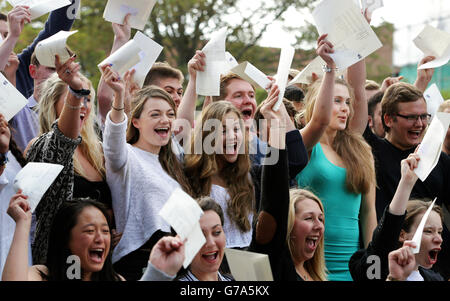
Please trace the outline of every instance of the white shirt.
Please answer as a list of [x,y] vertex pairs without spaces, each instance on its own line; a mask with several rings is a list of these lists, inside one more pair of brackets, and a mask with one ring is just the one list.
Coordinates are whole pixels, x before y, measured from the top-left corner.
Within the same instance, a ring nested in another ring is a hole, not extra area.
[[414,271],[410,274],[406,280],[407,281],[424,281],[424,278],[423,278],[418,270],[416,270]]
[[[227,213],[228,204],[227,201],[230,197],[226,189],[218,185],[213,184],[211,188],[211,192],[210,196],[221,206],[224,216],[224,222],[223,229],[225,233],[226,237],[226,248],[242,248],[247,247],[250,245],[252,237],[252,228],[246,232],[242,232],[234,221],[232,221]],[[253,222],[253,215],[251,212],[248,216],[251,226]]]
[[143,150],[126,143],[127,117],[123,122],[116,124],[112,123],[109,112],[105,122],[103,142],[106,170],[106,178],[111,190],[114,215],[118,233],[123,233],[121,240],[115,248],[112,257],[113,264],[124,256],[144,245],[153,234],[158,230],[170,233],[170,225],[161,218],[158,213],[170,196],[173,191],[180,186],[173,178],[166,173],[160,163],[157,155]]

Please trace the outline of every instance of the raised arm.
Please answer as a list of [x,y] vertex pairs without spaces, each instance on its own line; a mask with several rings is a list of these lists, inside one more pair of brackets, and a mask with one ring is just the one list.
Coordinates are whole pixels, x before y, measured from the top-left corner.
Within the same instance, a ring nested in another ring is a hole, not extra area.
[[305,146],[309,152],[319,141],[322,135],[325,131],[330,122],[332,109],[332,103],[334,95],[335,73],[336,66],[333,60],[329,55],[329,54],[334,52],[332,44],[326,40],[327,33],[318,38],[318,47],[316,52],[326,63],[330,70],[330,72],[325,72],[318,96],[314,106],[312,118],[303,129],[300,130]]
[[[418,69],[417,72],[417,76],[416,80],[414,84],[417,88],[423,92],[425,91],[434,74],[434,68],[429,68],[431,69]],[[419,62],[418,67],[435,59],[435,57],[433,56],[426,56]]]
[[367,126],[368,120],[368,106],[365,92],[366,70],[366,65],[364,59],[347,68],[346,79],[348,83],[352,88],[354,92],[355,100],[354,98],[353,108],[354,112],[353,116],[349,121],[349,128],[354,131],[358,133],[363,133]]
[[[107,114],[111,108],[111,104],[114,98],[114,92],[110,86],[105,83],[104,77],[102,74],[98,87],[97,91],[98,109],[98,114],[100,114],[103,124]],[[128,23],[128,20],[131,14],[126,14],[123,24],[112,23],[112,26],[114,34],[114,39],[111,51],[110,55],[111,54],[128,42],[131,36],[131,27]]]

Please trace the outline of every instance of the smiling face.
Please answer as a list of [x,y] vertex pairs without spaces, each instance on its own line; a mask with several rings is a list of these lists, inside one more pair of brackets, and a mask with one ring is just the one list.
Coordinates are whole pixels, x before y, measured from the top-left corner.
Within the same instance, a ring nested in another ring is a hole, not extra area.
[[[422,237],[419,253],[415,255],[417,264],[427,269],[430,269],[436,263],[438,254],[441,250],[442,238],[442,233],[443,229],[442,222],[440,215],[436,212],[432,210],[429,215],[424,227]],[[414,219],[414,223],[408,233],[402,230],[400,241],[410,240],[412,239],[421,220],[424,214],[424,213],[417,215]]]
[[205,237],[206,242],[194,258],[190,267],[191,272],[200,280],[209,279],[217,277],[218,271],[223,259],[226,242],[225,234],[222,228],[221,220],[218,214],[212,210],[206,210],[200,219],[200,223],[201,229]]
[[223,153],[222,158],[229,163],[233,163],[237,160],[239,153],[243,140],[243,135],[240,122],[239,116],[234,112],[230,112],[225,115],[222,121],[222,131]]
[[[417,146],[421,141],[428,123],[419,119],[413,122],[399,116],[393,116],[385,114],[384,119],[385,125],[391,129],[385,134],[388,141],[398,148],[404,150]],[[425,101],[422,97],[412,102],[397,103],[397,112],[403,116],[414,115],[422,115],[427,114],[427,106]]]
[[230,80],[226,88],[227,93],[225,99],[233,104],[236,108],[242,112],[243,118],[246,124],[250,124],[253,120],[256,110],[257,105],[256,104],[255,92],[251,84],[244,80],[235,78]]
[[172,123],[175,119],[175,111],[167,101],[161,98],[148,98],[145,103],[142,111],[139,117],[132,118],[132,124],[139,132],[139,139],[134,145],[144,150],[157,154],[159,153],[161,147],[167,145],[170,141],[172,130]]
[[296,202],[295,209],[295,219],[293,228],[290,235],[291,239],[293,243],[294,255],[295,260],[299,262],[306,261],[313,257],[317,248],[323,237],[324,231],[324,215],[320,207],[316,201],[307,198]]
[[157,86],[158,86],[163,89],[171,95],[175,103],[177,108],[179,107],[183,94],[183,87],[178,78],[174,78],[169,77],[165,78],[160,78],[157,82]]
[[334,87],[334,99],[333,103],[332,114],[329,126],[331,128],[334,130],[345,130],[350,112],[350,101],[351,101],[349,92],[346,86],[337,83]]
[[90,277],[90,274],[102,270],[105,260],[109,253],[111,239],[109,227],[106,218],[100,210],[92,206],[83,208],[77,219],[77,224],[72,228],[70,233],[69,248],[72,254],[78,256],[80,259],[81,268],[85,277]]
[[[92,108],[91,95],[88,95],[81,100],[81,104],[82,106],[80,110],[80,128],[82,128],[86,122],[86,121],[89,115],[90,116]],[[66,89],[66,92],[62,94],[58,100],[55,104],[56,115],[58,119],[60,115],[64,106],[64,102],[66,97],[67,97],[68,89]],[[85,89],[90,90],[90,87],[88,83],[83,81],[82,85],[84,90]]]

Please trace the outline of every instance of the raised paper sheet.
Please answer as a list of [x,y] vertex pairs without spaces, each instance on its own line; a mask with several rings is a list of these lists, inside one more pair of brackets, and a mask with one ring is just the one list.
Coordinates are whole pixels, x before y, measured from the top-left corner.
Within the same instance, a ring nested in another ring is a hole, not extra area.
[[0,112],[8,121],[22,109],[28,102],[26,98],[6,79],[4,75],[0,71]]
[[317,5],[312,14],[319,34],[328,34],[327,39],[334,45],[335,55],[339,55],[338,50],[350,50],[358,55],[349,57],[347,52],[342,52],[343,58],[346,64],[342,65],[335,64],[341,70],[345,69],[371,54],[382,46],[380,41],[370,26],[361,13],[360,8],[351,0],[341,0],[337,1],[329,0],[324,0]]
[[[326,64],[324,60],[319,56],[318,56],[314,59],[299,73],[288,83],[288,86],[291,85],[299,83],[310,84],[313,82],[312,79],[312,73],[315,73],[318,77],[322,77],[324,73],[322,66]],[[340,71],[336,72],[336,77],[341,76],[339,75],[343,74],[344,70],[338,70]]]
[[420,252],[421,241],[423,233],[423,230],[429,215],[433,207],[436,200],[436,198],[435,198],[429,207],[426,212],[423,216],[421,222],[420,222],[412,239],[412,240],[416,245],[416,247],[415,248],[411,248],[413,252],[413,254],[416,254]]
[[224,28],[214,34],[210,41],[206,44],[202,50],[205,55],[206,64],[203,72],[197,72],[196,83],[196,91],[198,95],[209,96],[220,96],[220,77],[226,65],[225,46],[227,31],[228,29]]
[[441,94],[436,84],[434,83],[426,90],[425,91],[423,95],[427,103],[427,111],[434,117],[439,107],[444,101],[444,99]]
[[281,50],[278,68],[277,72],[276,83],[278,86],[280,92],[279,93],[278,99],[273,108],[274,112],[278,111],[281,104],[283,100],[286,87],[292,62],[294,57],[295,52],[295,48],[288,46],[284,46]]
[[142,88],[146,77],[149,71],[157,59],[163,49],[163,47],[141,32],[137,31],[133,39],[139,46],[143,50],[139,52],[140,61],[138,64],[131,68],[136,70],[134,75],[134,79],[141,88]]
[[273,277],[269,260],[268,255],[264,254],[257,253],[232,249],[225,249],[225,254],[232,274],[235,280],[240,281],[273,281]]
[[440,158],[442,145],[444,141],[450,122],[450,113],[437,112],[426,132],[421,144],[419,146],[417,153],[420,157],[417,168],[414,171],[421,181],[425,181],[428,176],[437,164]]
[[177,188],[172,194],[159,213],[159,214],[166,222],[170,224],[183,241],[187,238],[187,242],[185,244],[185,259],[183,263],[184,269],[188,266],[206,241],[199,224],[199,220],[203,212],[195,200],[179,188]]
[[101,62],[98,66],[101,70],[101,67],[106,65],[111,64],[111,68],[115,71],[122,77],[127,71],[140,62],[141,58],[139,54],[144,50],[140,48],[138,41],[137,43],[134,39],[133,38],[113,53],[107,58]]
[[258,86],[264,89],[268,88],[267,87],[270,83],[270,81],[265,74],[250,63],[248,62],[244,62],[230,70],[232,72],[240,76],[241,78],[250,83],[254,86]]
[[150,15],[153,8],[156,3],[156,0],[108,0],[104,11],[103,18],[108,21],[113,23],[122,24],[126,15],[130,13],[129,23],[128,23],[131,27],[139,30],[143,30],[148,20]]
[[436,58],[434,60],[420,66],[418,69],[436,68],[447,64],[450,59],[450,34],[441,30],[435,28],[427,24],[425,27],[418,35],[413,41],[416,46],[423,52],[425,56],[433,56]]
[[230,52],[226,51],[225,54],[225,60],[227,64],[227,68],[228,68],[227,72],[224,73],[226,74],[230,70],[238,65],[238,63],[236,59],[234,57]]
[[71,4],[71,0],[7,0],[13,7],[20,5],[21,6],[28,6],[30,11],[32,20],[37,18],[47,13]]
[[31,208],[31,212],[33,212],[45,193],[60,173],[64,167],[58,164],[30,162],[23,168],[19,172],[15,177],[13,186],[16,192],[20,189],[22,190],[22,194],[26,195]]
[[65,63],[70,57],[66,44],[68,37],[76,33],[78,31],[70,31],[72,32],[64,31],[59,31],[58,33],[44,40],[40,41],[37,45],[35,49],[35,53],[38,60],[40,64],[49,67],[55,68],[55,55],[58,54],[60,58],[60,63]]
[[384,6],[383,1],[384,0],[361,0],[361,8],[363,12],[367,8],[369,13],[371,13],[377,9],[382,7]]

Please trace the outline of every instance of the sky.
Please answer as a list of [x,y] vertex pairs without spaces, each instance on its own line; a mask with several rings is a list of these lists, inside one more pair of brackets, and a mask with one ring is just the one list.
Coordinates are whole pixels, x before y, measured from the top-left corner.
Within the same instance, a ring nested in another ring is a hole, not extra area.
[[[373,13],[371,25],[376,26],[385,21],[393,23],[396,30],[394,34],[394,49],[393,60],[395,66],[402,66],[409,63],[416,63],[420,61],[422,54],[420,50],[416,48],[412,41],[427,24],[438,28],[438,18],[443,18],[439,25],[441,29],[450,33],[450,0],[383,0],[384,7],[377,10]],[[267,30],[260,43],[261,46],[274,47],[287,41],[295,42],[294,34],[289,34],[283,31],[281,22],[274,22]],[[294,26],[300,26],[304,23],[301,20],[307,19],[313,21],[309,11],[301,13],[292,10],[288,10],[285,16],[289,25]]]

